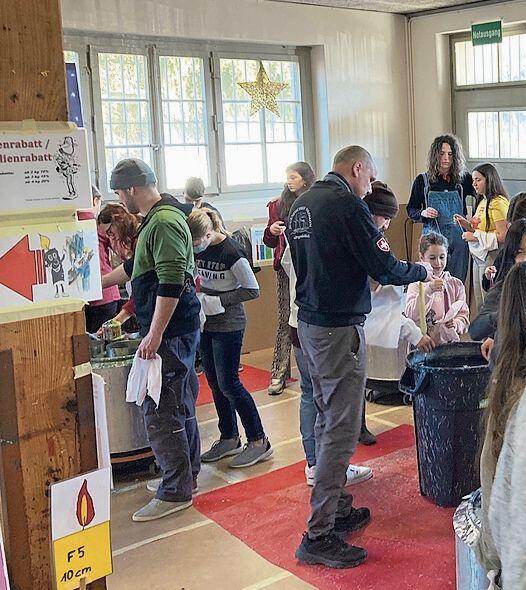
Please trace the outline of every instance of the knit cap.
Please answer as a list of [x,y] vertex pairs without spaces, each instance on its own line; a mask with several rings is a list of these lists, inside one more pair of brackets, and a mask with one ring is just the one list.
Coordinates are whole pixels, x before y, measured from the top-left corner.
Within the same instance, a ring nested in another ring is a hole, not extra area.
[[384,183],[380,181],[374,181],[372,184],[372,190],[364,198],[365,203],[367,204],[372,215],[376,215],[391,219],[397,216],[399,210],[399,206],[394,192]]
[[121,160],[114,168],[111,175],[110,186],[112,190],[123,189],[128,189],[132,187],[138,187],[156,183],[157,181],[155,174],[148,164],[141,160],[132,158]]

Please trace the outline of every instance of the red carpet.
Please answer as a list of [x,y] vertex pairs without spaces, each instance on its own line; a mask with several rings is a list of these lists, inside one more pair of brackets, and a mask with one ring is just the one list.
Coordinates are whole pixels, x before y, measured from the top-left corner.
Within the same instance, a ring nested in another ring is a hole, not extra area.
[[[243,365],[244,369],[240,374],[240,379],[249,393],[252,393],[266,389],[270,383],[271,375],[269,371],[264,370],[252,367],[247,365]],[[203,373],[199,378],[199,393],[196,406],[213,403],[212,393]]]
[[452,521],[453,509],[440,508],[420,496],[419,492],[413,430],[412,426],[404,425],[380,435],[378,444],[371,447],[360,446],[354,457],[355,462],[368,464],[374,471],[374,478],[365,483],[349,488],[355,497],[355,506],[369,506],[372,512],[372,522],[365,530],[347,538],[350,542],[367,548],[370,557],[365,564],[355,569],[341,570],[299,564],[293,555],[306,525],[309,509],[309,489],[305,484],[303,462],[194,498],[194,507],[242,541],[267,560],[289,571],[319,589],[402,590],[442,590],[455,587],[455,557]]

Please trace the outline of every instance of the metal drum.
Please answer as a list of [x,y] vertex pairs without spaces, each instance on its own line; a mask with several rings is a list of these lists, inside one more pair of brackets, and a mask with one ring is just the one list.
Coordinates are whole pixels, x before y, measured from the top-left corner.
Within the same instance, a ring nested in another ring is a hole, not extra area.
[[151,454],[146,432],[144,425],[142,408],[135,404],[126,402],[126,389],[128,376],[132,365],[135,352],[139,344],[139,340],[121,340],[107,345],[104,350],[92,345],[92,364],[93,372],[101,376],[105,382],[105,398],[109,436],[110,452],[114,463],[146,457]]

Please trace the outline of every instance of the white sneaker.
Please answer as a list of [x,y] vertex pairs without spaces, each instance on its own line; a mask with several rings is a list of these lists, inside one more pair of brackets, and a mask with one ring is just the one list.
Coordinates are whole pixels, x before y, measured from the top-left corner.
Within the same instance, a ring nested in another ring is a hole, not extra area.
[[346,486],[353,485],[369,480],[373,476],[372,469],[366,466],[361,466],[349,464],[346,474],[347,478]]
[[[372,469],[365,466],[359,466],[350,464],[347,469],[347,477],[346,486],[358,484],[368,480],[373,477]],[[309,467],[306,464],[305,469],[305,473],[307,485],[312,487],[314,485],[315,475],[315,466]]]

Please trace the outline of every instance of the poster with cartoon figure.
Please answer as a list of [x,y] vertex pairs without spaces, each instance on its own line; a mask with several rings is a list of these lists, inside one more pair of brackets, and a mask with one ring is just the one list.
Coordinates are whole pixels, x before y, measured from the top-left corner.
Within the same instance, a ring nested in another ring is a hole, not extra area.
[[102,295],[96,224],[93,219],[79,222],[66,222],[59,224],[44,224],[19,228],[0,228],[0,308],[20,306],[66,298],[74,298],[90,301],[99,300]]
[[14,213],[51,208],[70,209],[91,208],[91,186],[86,133],[85,129],[81,128],[63,126],[52,130],[14,133],[4,129],[3,123],[0,127],[0,213]]

